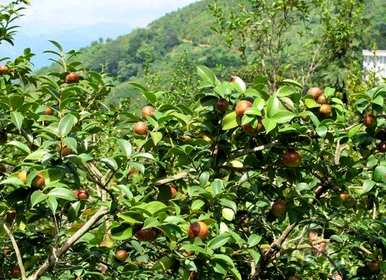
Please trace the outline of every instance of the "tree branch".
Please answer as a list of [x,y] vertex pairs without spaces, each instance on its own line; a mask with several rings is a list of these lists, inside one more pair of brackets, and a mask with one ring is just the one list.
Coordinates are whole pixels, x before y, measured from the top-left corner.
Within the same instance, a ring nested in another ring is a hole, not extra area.
[[162,179],[155,182],[155,185],[158,186],[164,185],[170,183],[187,177],[188,176],[188,172],[184,172],[186,171],[182,172],[181,172],[173,176]]
[[4,222],[3,226],[5,231],[9,237],[11,241],[13,248],[16,254],[18,265],[20,269],[22,279],[25,280],[27,279],[25,270],[21,254],[19,248],[15,239],[12,233],[6,224]]
[[40,278],[49,268],[56,264],[58,258],[59,258],[67,252],[81,237],[91,229],[93,225],[97,223],[101,218],[109,213],[109,209],[102,207],[73,235],[62,245],[62,247],[56,250],[54,248],[54,253],[50,256],[48,258],[32,275],[28,277],[28,280],[36,280]]
[[251,277],[251,280],[255,280],[259,279],[259,276],[262,270],[261,266],[265,264],[273,257],[275,253],[281,246],[295,227],[297,226],[298,222],[293,223],[287,226],[287,227],[277,239],[273,241],[269,248],[264,254],[261,261],[257,264],[256,271]]

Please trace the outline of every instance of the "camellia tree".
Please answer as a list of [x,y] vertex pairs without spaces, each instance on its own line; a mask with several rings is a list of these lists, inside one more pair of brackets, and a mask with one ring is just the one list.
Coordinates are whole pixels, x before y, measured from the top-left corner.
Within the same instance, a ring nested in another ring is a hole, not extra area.
[[[382,279],[386,271],[385,257],[386,251],[386,205],[384,201],[386,181],[385,139],[386,129],[384,106],[386,87],[381,86],[357,95],[354,105],[348,106],[338,98],[333,88],[325,86],[304,90],[302,85],[292,80],[283,80],[276,91],[271,92],[268,86],[256,88],[247,85],[238,77],[232,77],[231,82],[222,82],[207,68],[199,67],[200,93],[194,104],[171,104],[164,101],[164,93],[151,91],[137,83],[130,84],[143,94],[149,104],[139,112],[130,112],[130,104],[112,105],[104,101],[112,86],[112,80],[105,75],[89,71],[74,61],[75,51],[66,52],[54,41],[56,51],[50,51],[61,70],[44,76],[35,76],[31,71],[29,50],[13,61],[8,60],[0,67],[1,163],[0,207],[1,219],[0,244],[2,248],[0,277],[6,279],[262,279]],[[1,39],[12,40],[6,27],[13,16],[6,15],[22,2],[16,1],[9,6],[2,6]]]

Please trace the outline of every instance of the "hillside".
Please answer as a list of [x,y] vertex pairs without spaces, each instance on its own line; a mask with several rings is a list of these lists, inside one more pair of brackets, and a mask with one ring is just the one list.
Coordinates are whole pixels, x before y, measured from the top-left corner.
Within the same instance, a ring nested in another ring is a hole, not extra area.
[[[226,45],[223,38],[212,30],[215,23],[213,16],[208,6],[213,0],[202,0],[168,14],[152,23],[146,28],[137,29],[126,35],[121,36],[114,40],[102,40],[92,43],[89,47],[81,49],[81,54],[79,58],[88,68],[98,71],[105,71],[116,77],[120,83],[135,78],[142,77],[146,74],[147,78],[162,85],[169,82],[172,76],[181,75],[186,79],[191,79],[186,76],[186,69],[194,71],[195,65],[202,64],[212,68],[221,69],[221,74],[225,77],[234,69],[238,69],[243,64],[236,50],[230,50]],[[375,0],[368,4],[368,10],[365,14],[369,21],[370,31],[364,41],[369,42],[376,41],[379,49],[386,49],[386,12],[386,3],[382,0]],[[294,57],[299,60],[294,62],[301,63],[309,58],[309,53],[305,51],[299,52],[299,48],[303,47],[302,38],[297,34],[299,30],[295,27],[288,35],[298,41],[289,50],[290,56]],[[229,8],[237,8],[236,4],[243,1],[222,0],[217,2]],[[120,86],[117,91],[124,92],[128,89],[124,86]],[[363,48],[369,48],[371,43],[363,43]],[[183,68],[182,73],[178,74],[178,68]]]

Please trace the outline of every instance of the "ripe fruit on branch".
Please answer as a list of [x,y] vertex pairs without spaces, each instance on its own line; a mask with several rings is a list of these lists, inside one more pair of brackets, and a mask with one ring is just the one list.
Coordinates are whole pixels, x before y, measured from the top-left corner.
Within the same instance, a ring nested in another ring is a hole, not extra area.
[[274,217],[279,217],[283,216],[286,212],[287,208],[286,201],[281,199],[275,201],[273,205],[272,204],[271,212]]
[[386,142],[381,142],[378,146],[378,151],[382,153],[385,153],[386,151]]
[[339,194],[339,198],[342,202],[346,202],[350,200],[350,194],[346,192],[343,192]]
[[330,116],[332,112],[332,108],[331,105],[327,104],[322,104],[319,110],[320,114],[325,117],[326,117]]
[[143,241],[151,241],[155,239],[157,237],[158,233],[156,229],[152,228],[147,228],[145,229],[141,229],[136,232],[135,235],[136,236],[138,240]]
[[317,103],[322,104],[327,104],[327,99],[325,95],[323,94],[321,95],[317,98]]
[[310,230],[308,234],[308,238],[311,242],[315,242],[318,238],[318,233],[316,231],[312,230],[311,231]]
[[313,87],[308,90],[307,94],[311,96],[316,100],[318,100],[318,99],[323,93],[322,89],[321,89],[317,87]]
[[67,145],[63,144],[59,144],[58,149],[57,149],[59,153],[60,153],[62,157],[69,156],[67,155],[73,154],[73,152]]
[[122,249],[118,250],[117,250],[115,254],[115,258],[119,261],[123,262],[127,260],[128,256],[128,252],[126,250]]
[[51,107],[47,107],[43,112],[42,114],[45,115],[53,115],[54,112],[52,108]]
[[44,176],[40,171],[35,177],[32,182],[32,186],[36,187],[37,188],[42,188],[45,184],[45,178]]
[[138,135],[146,135],[148,132],[148,128],[147,123],[143,122],[136,122],[138,123],[134,124],[133,129],[134,133]]
[[201,239],[205,239],[208,235],[209,234],[208,227],[206,224],[206,223],[200,221],[194,223],[189,226],[188,234],[189,238],[193,238],[198,237]]
[[238,102],[235,109],[236,115],[238,117],[242,117],[248,109],[252,107],[253,103],[247,100],[242,100]]
[[238,85],[242,91],[245,91],[246,89],[246,85],[245,83],[240,77],[236,76],[231,76],[231,83],[234,83]]
[[0,65],[0,75],[3,75],[9,73],[9,69],[8,66],[4,65]]
[[80,82],[79,81],[80,79],[80,75],[78,73],[74,72],[71,72],[67,74],[65,78],[65,82],[69,84],[74,83]]
[[15,265],[12,269],[10,275],[14,278],[19,278],[21,275],[21,271],[19,266],[17,265]]
[[375,274],[379,274],[380,270],[380,262],[377,260],[373,260],[369,262],[368,261],[367,265],[366,265],[370,273]]
[[151,117],[155,115],[155,108],[151,106],[146,106],[142,108],[142,115],[145,120],[147,117]]
[[301,161],[301,157],[299,153],[293,149],[288,149],[284,155],[283,154],[282,163],[288,167],[297,167],[300,165]]
[[373,114],[369,113],[366,113],[363,120],[364,125],[368,128],[374,126],[376,123],[376,118]]
[[88,199],[89,197],[89,195],[87,191],[85,190],[79,190],[75,192],[75,194],[78,200],[82,200],[83,201]]
[[216,103],[216,109],[221,112],[223,112],[227,111],[228,107],[229,107],[229,103],[226,99],[223,98],[219,99]]
[[23,170],[17,173],[17,175],[18,179],[20,180],[25,184],[27,180],[27,172],[24,170]]
[[6,218],[6,222],[9,224],[13,223],[13,222],[16,218],[16,210],[12,209],[13,210],[9,210],[7,213]]

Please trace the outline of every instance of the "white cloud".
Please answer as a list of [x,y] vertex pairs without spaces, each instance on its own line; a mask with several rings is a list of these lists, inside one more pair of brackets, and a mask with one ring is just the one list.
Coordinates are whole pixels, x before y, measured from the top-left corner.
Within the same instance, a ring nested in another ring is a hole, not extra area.
[[74,28],[91,26],[105,23],[108,24],[120,24],[133,27],[142,27],[163,14],[175,10],[197,0],[32,0],[31,6],[26,10],[26,14],[20,23],[27,30],[34,33],[46,33],[55,30],[60,31]]

